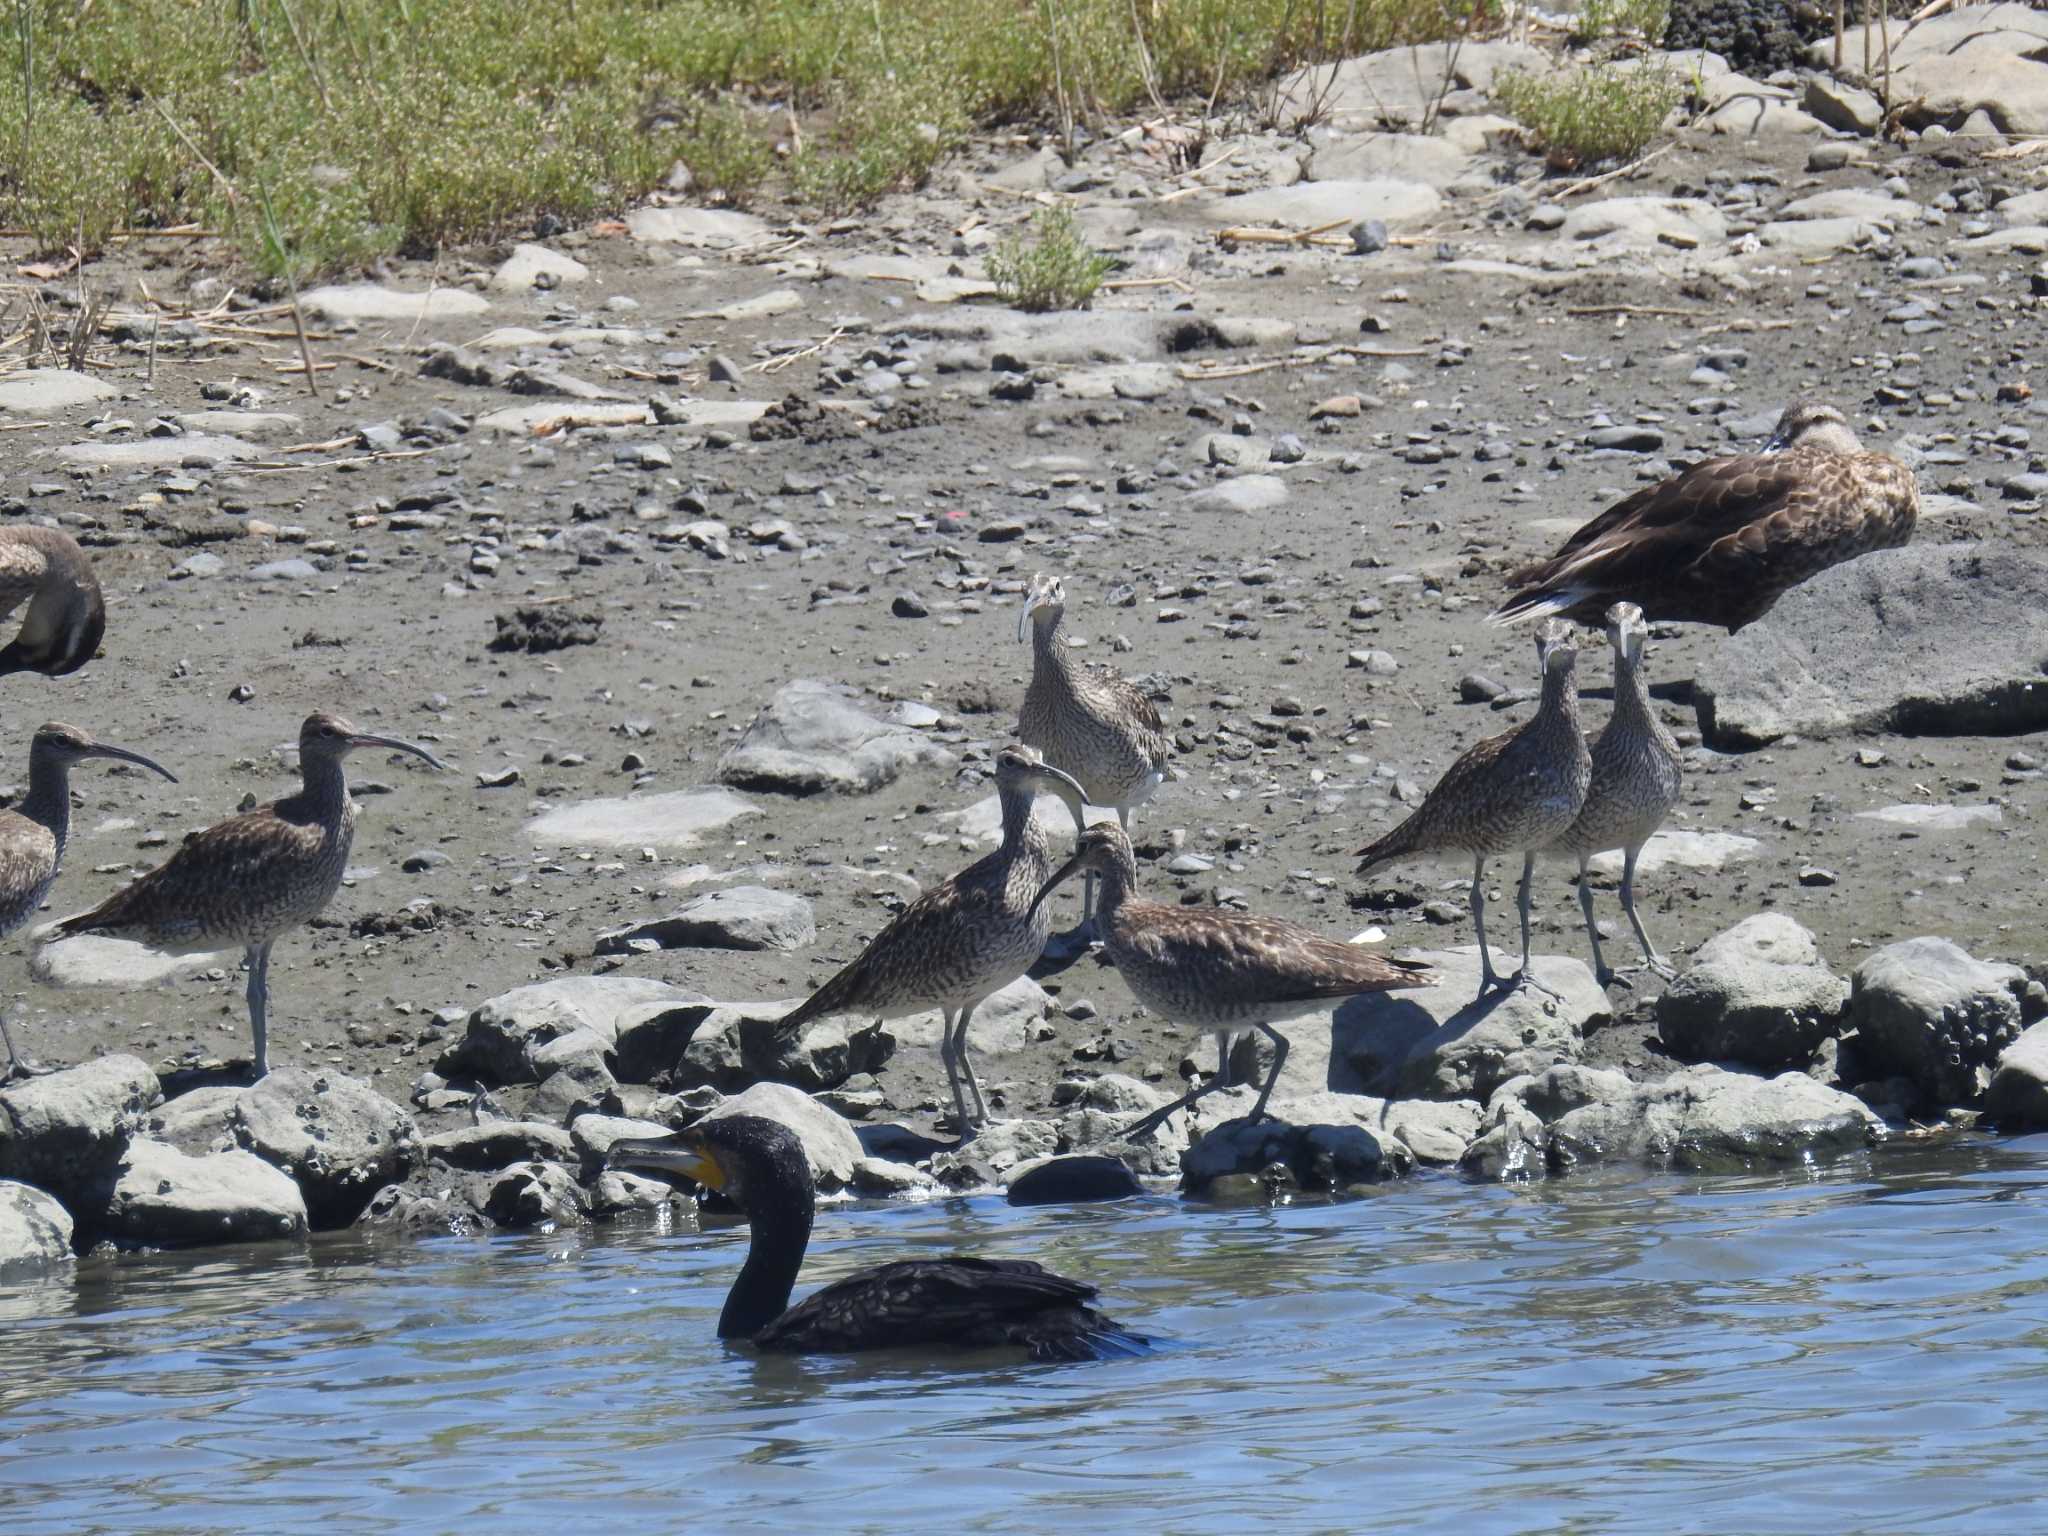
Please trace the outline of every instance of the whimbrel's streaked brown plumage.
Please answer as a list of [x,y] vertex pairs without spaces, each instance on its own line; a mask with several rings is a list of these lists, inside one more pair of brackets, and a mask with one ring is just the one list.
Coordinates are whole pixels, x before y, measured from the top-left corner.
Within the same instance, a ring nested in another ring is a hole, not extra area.
[[27,604],[20,630],[0,651],[0,676],[25,670],[60,677],[82,668],[95,655],[105,631],[106,613],[101,587],[83,550],[71,536],[59,530],[32,525],[16,525],[0,530],[0,621]]
[[[1173,1023],[1216,1035],[1220,1054],[1229,1035],[1255,1028],[1272,1040],[1277,1055],[1248,1118],[1262,1118],[1290,1046],[1273,1023],[1303,1014],[1322,1002],[1368,993],[1434,985],[1438,975],[1424,964],[1393,959],[1375,951],[1330,939],[1285,919],[1151,902],[1136,895],[1136,860],[1123,830],[1105,823],[1088,828],[1079,838],[1076,853],[1047,883],[1044,894],[1078,871],[1093,871],[1102,883],[1098,919],[1104,951],[1141,1004]],[[1215,1079],[1133,1124],[1125,1136],[1140,1137],[1224,1083],[1221,1070]]]
[[[70,817],[69,774],[75,763],[94,757],[141,765],[176,783],[175,776],[154,760],[128,749],[98,742],[76,726],[53,722],[40,727],[31,744],[28,794],[17,806],[0,812],[0,935],[15,932],[37,911],[57,875],[67,841]],[[4,1020],[0,1018],[0,1040],[4,1040],[9,1056],[9,1074],[25,1074],[32,1070],[17,1053]]]
[[1474,860],[1470,896],[1482,965],[1481,997],[1502,981],[1492,969],[1483,927],[1483,874],[1487,857],[1519,852],[1524,856],[1519,898],[1523,960],[1509,984],[1527,984],[1548,992],[1530,971],[1530,897],[1536,855],[1567,830],[1582,810],[1592,778],[1591,756],[1580,729],[1575,667],[1577,651],[1566,624],[1547,621],[1537,645],[1542,664],[1542,695],[1536,715],[1519,727],[1478,742],[1453,763],[1415,812],[1385,836],[1360,851],[1359,874],[1432,850],[1463,851]]
[[57,926],[62,935],[92,933],[128,939],[174,955],[241,946],[246,952],[255,1077],[267,1074],[267,968],[273,942],[321,912],[340,886],[351,846],[355,813],[342,766],[347,753],[357,748],[380,747],[416,755],[437,769],[445,766],[426,749],[400,739],[361,732],[345,720],[322,711],[306,718],[298,735],[302,784],[300,792],[228,819],[190,837],[172,858],[88,912],[65,920]]
[[1647,619],[1698,622],[1738,630],[1765,614],[1785,591],[1837,563],[1908,542],[1918,515],[1918,492],[1912,471],[1890,456],[1865,451],[1839,412],[1827,406],[1795,405],[1785,410],[1764,452],[1707,460],[1615,504],[1576,532],[1554,556],[1516,570],[1508,579],[1513,594],[1491,618],[1497,624],[1557,614],[1597,626],[1615,601],[1635,602]]
[[1651,970],[1667,979],[1675,973],[1656,952],[1639,917],[1634,896],[1634,878],[1641,849],[1677,803],[1682,787],[1682,761],[1678,745],[1652,710],[1641,663],[1648,630],[1639,607],[1619,602],[1608,609],[1607,636],[1614,655],[1614,701],[1611,716],[1592,749],[1593,779],[1580,815],[1550,850],[1578,860],[1578,895],[1593,954],[1596,977],[1603,987],[1616,977],[1602,956],[1587,865],[1591,855],[1618,848],[1624,853],[1620,898]]
[[[1090,803],[1113,808],[1127,833],[1133,807],[1147,799],[1164,780],[1174,747],[1152,702],[1136,687],[1114,671],[1079,661],[1060,634],[1065,602],[1063,582],[1039,574],[1031,581],[1019,625],[1019,642],[1029,634],[1033,644],[1033,672],[1020,713],[1018,738],[1042,751],[1045,761],[1075,778]],[[1085,882],[1084,921],[1093,914],[1093,875]]]
[[963,1135],[989,1118],[968,1053],[968,1027],[977,1004],[1025,973],[1042,955],[1051,927],[1051,908],[1034,902],[1052,867],[1052,855],[1043,831],[1031,813],[1040,792],[1059,795],[1081,829],[1084,803],[1082,789],[1070,776],[1044,763],[1034,748],[1011,746],[997,754],[997,784],[1003,819],[1003,842],[997,850],[920,896],[895,917],[858,956],[779,1023],[784,1036],[814,1020],[844,1013],[886,1019],[939,1008],[944,1016],[941,1052],[953,1094],[957,1124]]

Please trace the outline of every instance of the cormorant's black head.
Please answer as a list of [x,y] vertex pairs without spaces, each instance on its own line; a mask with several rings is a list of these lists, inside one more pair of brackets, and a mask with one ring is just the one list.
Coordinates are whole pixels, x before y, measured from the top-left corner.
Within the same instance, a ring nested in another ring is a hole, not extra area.
[[815,1182],[800,1139],[784,1125],[764,1117],[740,1114],[705,1119],[668,1136],[615,1142],[607,1157],[607,1166],[685,1178],[719,1193],[752,1216],[764,1207],[784,1207],[799,1204],[807,1214],[815,1200]]

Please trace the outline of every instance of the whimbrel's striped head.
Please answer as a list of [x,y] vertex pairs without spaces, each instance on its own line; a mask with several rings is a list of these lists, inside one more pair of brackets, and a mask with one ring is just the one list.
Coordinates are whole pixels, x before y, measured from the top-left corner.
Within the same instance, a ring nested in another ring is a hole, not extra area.
[[1054,794],[1066,805],[1074,820],[1077,837],[1085,830],[1085,794],[1078,782],[1064,771],[1045,763],[1038,749],[1022,744],[1010,744],[997,753],[996,772],[999,794],[1033,796],[1041,794]]
[[97,741],[81,728],[60,722],[49,722],[40,727],[32,740],[31,753],[32,771],[36,763],[47,763],[67,770],[75,763],[90,758],[101,758],[126,762],[147,768],[173,783],[177,782],[175,775],[151,758],[125,748]]
[[1848,455],[1862,452],[1861,444],[1839,410],[1824,404],[1796,402],[1785,408],[1765,448],[1765,452],[1781,452],[1795,447]]
[[106,610],[102,591],[89,560],[75,541],[60,530],[23,525],[6,531],[7,537],[33,548],[43,559],[43,576],[28,604],[19,632],[0,651],[0,677],[27,670],[54,677],[76,672],[95,656],[105,633]]
[[309,715],[302,724],[299,737],[299,749],[302,760],[323,758],[338,760],[354,749],[368,747],[381,747],[416,755],[438,771],[447,766],[425,748],[398,738],[362,732],[347,720],[323,710]]
[[1640,663],[1647,636],[1647,625],[1640,606],[1623,600],[1610,606],[1606,615],[1606,631],[1608,642],[1617,655],[1632,666]]
[[1057,577],[1047,576],[1041,573],[1033,576],[1027,588],[1023,610],[1019,622],[1018,636],[1020,643],[1028,638],[1034,626],[1042,628],[1057,624],[1063,614],[1065,598],[1063,582]]
[[1537,640],[1538,655],[1545,681],[1555,677],[1570,677],[1574,671],[1578,652],[1574,629],[1570,624],[1560,619],[1552,618],[1544,623]]
[[1033,902],[1033,913],[1048,898],[1056,887],[1077,873],[1089,872],[1103,878],[1103,901],[1110,905],[1135,888],[1137,875],[1134,850],[1121,826],[1114,822],[1102,822],[1087,828],[1078,835],[1075,854],[1052,874]]

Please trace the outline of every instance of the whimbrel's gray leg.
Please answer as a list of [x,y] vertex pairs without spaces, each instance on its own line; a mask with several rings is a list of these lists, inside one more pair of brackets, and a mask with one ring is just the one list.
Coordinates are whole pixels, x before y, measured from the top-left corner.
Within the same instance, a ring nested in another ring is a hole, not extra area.
[[1228,1086],[1231,1078],[1230,1051],[1233,1037],[1228,1031],[1219,1033],[1215,1036],[1218,1053],[1218,1067],[1215,1080],[1219,1086]]
[[1534,850],[1525,853],[1518,898],[1522,947],[1522,959],[1519,969],[1511,980],[1511,985],[1517,987],[1525,986],[1548,996],[1561,1003],[1565,1002],[1563,995],[1534,978],[1532,965],[1530,915],[1533,877],[1537,859]]
[[1269,1024],[1262,1021],[1254,1026],[1265,1034],[1274,1044],[1276,1052],[1274,1060],[1248,1119],[1255,1122],[1264,1117],[1267,1105],[1289,1052],[1289,1041]]
[[1127,1142],[1140,1139],[1158,1128],[1175,1113],[1190,1107],[1208,1094],[1223,1086],[1220,1077],[1198,1086],[1179,1099],[1149,1113],[1122,1132],[1122,1139]]
[[1474,919],[1477,941],[1481,956],[1482,974],[1479,998],[1483,999],[1488,991],[1504,984],[1491,967],[1490,954],[1484,931],[1484,901],[1483,880],[1485,859],[1483,855],[1475,855],[1473,877],[1470,890],[1470,903]]
[[1578,897],[1589,939],[1593,957],[1596,980],[1603,987],[1620,978],[1609,968],[1604,960],[1595,917],[1593,896],[1590,884],[1587,858],[1581,854],[1579,865]]
[[970,1004],[960,1012],[954,1034],[954,1054],[971,1095],[975,1116],[974,1125],[986,1125],[990,1119],[984,1096],[972,1066],[968,1040],[968,1026],[976,1004]]
[[946,1009],[942,1011],[942,1035],[940,1045],[942,1060],[947,1072],[955,1104],[956,1124],[964,1139],[973,1123],[969,1115],[966,1097],[955,1052],[954,1025],[956,1014],[954,1010]]
[[247,997],[252,1029],[254,1077],[259,1080],[267,1075],[267,975],[271,943],[267,942],[247,949],[246,956],[249,973]]
[[[5,1043],[9,1059],[7,1072],[0,1077],[0,1081],[7,1081],[19,1077],[24,1078],[52,1074],[53,1069],[31,1061],[21,1056],[14,1044],[5,1014],[0,1014],[0,1041]],[[15,1010],[10,1007],[6,1013],[11,1013]]]
[[1623,906],[1644,953],[1647,968],[1665,980],[1673,979],[1676,974],[1675,968],[1663,957],[1656,952],[1637,911],[1633,887],[1635,870],[1642,844],[1626,850],[1620,894]]

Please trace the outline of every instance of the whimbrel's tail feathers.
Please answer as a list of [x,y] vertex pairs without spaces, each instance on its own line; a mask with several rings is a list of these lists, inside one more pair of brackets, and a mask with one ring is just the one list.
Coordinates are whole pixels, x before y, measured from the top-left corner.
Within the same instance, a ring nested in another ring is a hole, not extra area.
[[1358,851],[1359,864],[1356,869],[1357,874],[1364,875],[1416,852],[1419,846],[1416,834],[1417,817],[1412,815],[1379,839]]
[[776,1023],[775,1032],[777,1039],[788,1039],[811,1022],[855,1009],[858,1005],[863,956],[845,967],[826,982],[807,1000]]

